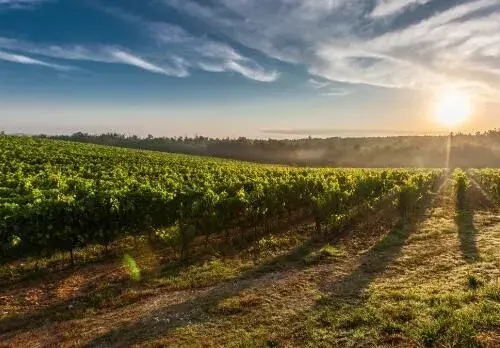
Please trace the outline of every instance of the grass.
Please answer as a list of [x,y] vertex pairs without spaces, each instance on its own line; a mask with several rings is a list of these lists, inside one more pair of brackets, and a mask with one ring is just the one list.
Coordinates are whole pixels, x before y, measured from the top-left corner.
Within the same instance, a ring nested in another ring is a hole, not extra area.
[[487,291],[462,290],[453,292],[439,292],[433,287],[423,287],[416,289],[377,292],[371,293],[368,299],[362,302],[345,303],[343,298],[322,299],[320,306],[306,315],[303,341],[313,345],[327,343],[334,345],[347,344],[346,336],[350,346],[381,346],[396,341],[400,344],[420,345],[428,347],[443,346],[466,347],[478,347],[482,345],[477,335],[486,330],[500,327],[500,302],[491,299],[490,294],[495,294],[500,290],[498,286],[490,284]]
[[246,267],[251,267],[252,263],[242,263],[238,260],[225,261],[218,258],[214,258],[206,262],[185,267],[176,265],[164,269],[161,276],[153,280],[154,284],[165,286],[171,289],[183,289],[204,287],[219,283],[220,281],[232,279],[236,278]]
[[477,290],[482,284],[483,283],[477,276],[473,275],[469,275],[467,279],[469,288],[472,290]]
[[264,299],[255,294],[249,293],[241,293],[241,294],[224,299],[218,303],[215,307],[209,309],[209,313],[219,315],[231,315],[244,313],[249,311],[252,309],[257,307],[263,303]]
[[337,247],[327,244],[318,250],[310,252],[309,254],[304,257],[304,261],[307,265],[311,265],[327,261],[333,261],[336,259],[346,256],[346,253],[341,250]]

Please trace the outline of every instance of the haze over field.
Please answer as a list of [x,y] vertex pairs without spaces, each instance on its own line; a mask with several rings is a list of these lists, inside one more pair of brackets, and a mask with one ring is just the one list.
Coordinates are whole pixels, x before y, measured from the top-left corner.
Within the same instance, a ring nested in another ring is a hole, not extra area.
[[500,86],[500,3],[496,0],[316,0],[312,1],[286,0],[259,1],[236,0],[172,0],[154,1],[0,0],[0,129],[9,133],[56,134],[80,131],[98,133],[110,131],[138,135],[172,136],[200,134],[213,137],[296,138],[307,136],[349,136],[446,134],[450,131],[475,131],[500,127],[498,118]]

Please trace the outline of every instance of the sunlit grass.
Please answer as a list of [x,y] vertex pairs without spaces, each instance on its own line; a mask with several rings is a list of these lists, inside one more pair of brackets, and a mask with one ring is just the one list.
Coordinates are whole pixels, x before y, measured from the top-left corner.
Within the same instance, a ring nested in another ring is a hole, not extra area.
[[128,254],[125,254],[123,260],[124,258],[124,265],[126,269],[128,276],[129,274],[130,279],[137,282],[141,280],[141,271],[133,257]]

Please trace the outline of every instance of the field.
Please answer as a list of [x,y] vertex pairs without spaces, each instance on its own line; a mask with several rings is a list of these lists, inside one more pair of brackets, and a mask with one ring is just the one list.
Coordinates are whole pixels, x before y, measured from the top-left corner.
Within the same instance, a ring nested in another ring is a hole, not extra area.
[[294,168],[124,149],[26,137],[0,136],[0,239],[2,262],[0,269],[0,346],[232,346],[236,347],[313,346],[500,346],[500,220],[497,209],[500,198],[500,171],[488,169],[449,172],[441,169],[354,169]]

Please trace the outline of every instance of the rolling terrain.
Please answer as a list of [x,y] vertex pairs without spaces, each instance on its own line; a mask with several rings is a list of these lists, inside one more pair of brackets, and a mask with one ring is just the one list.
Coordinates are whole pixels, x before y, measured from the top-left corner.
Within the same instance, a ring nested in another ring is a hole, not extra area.
[[[498,212],[500,170],[455,171],[435,170],[363,170],[297,169],[115,149],[46,140],[6,137],[2,141],[2,263],[0,267],[0,346],[66,347],[151,346],[210,347],[379,346],[494,347],[500,345],[500,216]],[[190,210],[205,200],[210,189],[222,205],[205,205],[199,210]],[[89,197],[111,198],[115,205],[90,205]],[[235,204],[234,197],[247,197],[237,201],[234,218],[227,220],[227,203]],[[49,227],[55,214],[63,214],[65,225]],[[187,182],[196,182],[198,193],[186,195]],[[96,234],[93,221],[106,221],[107,228]],[[238,188],[234,194],[224,195],[230,182]],[[162,214],[171,206],[170,218],[165,221]]]

